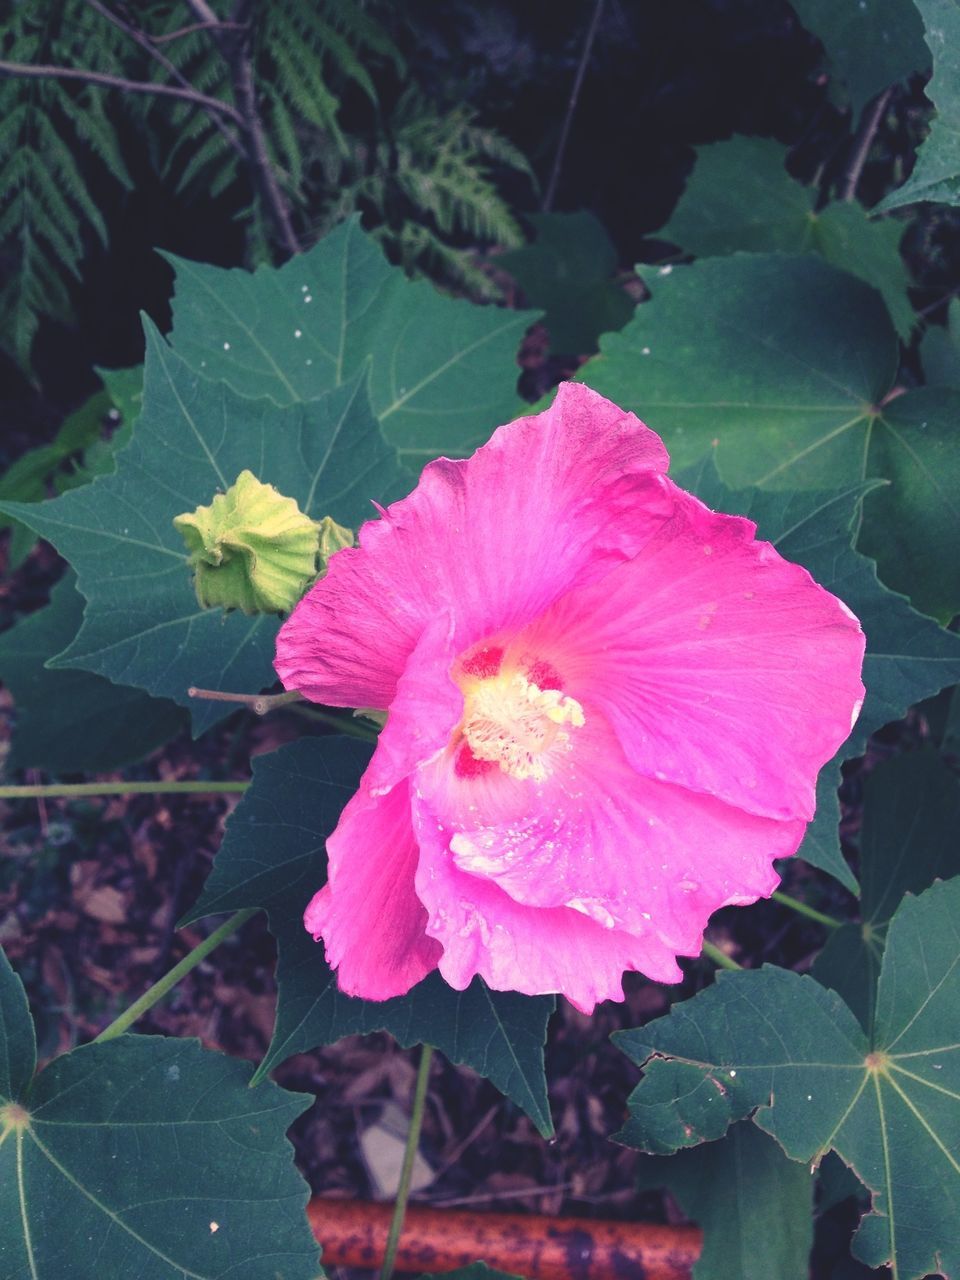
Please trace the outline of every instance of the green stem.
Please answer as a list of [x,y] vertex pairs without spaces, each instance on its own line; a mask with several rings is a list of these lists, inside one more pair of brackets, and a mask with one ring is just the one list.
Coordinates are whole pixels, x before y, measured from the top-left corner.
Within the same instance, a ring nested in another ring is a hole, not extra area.
[[378,733],[357,722],[353,717],[342,716],[323,710],[316,706],[295,704],[289,709],[304,718],[330,726],[345,734],[365,741],[374,743],[378,741]]
[[100,783],[0,786],[0,799],[37,798],[102,797],[134,795],[242,793],[250,785],[248,781],[162,781],[152,782],[120,781]]
[[163,998],[178,982],[198,965],[226,938],[236,931],[256,913],[256,909],[245,909],[236,913],[196,946],[95,1038],[95,1042],[108,1041],[122,1034],[145,1013]]
[[397,1193],[380,1273],[380,1280],[391,1280],[394,1268],[399,1241],[404,1223],[414,1163],[418,1149],[433,1051],[431,1046],[423,1044],[416,1082],[412,1110]]
[[709,959],[719,967],[730,970],[739,970],[744,968],[715,945],[705,940],[702,945],[702,954]]
[[841,928],[842,922],[813,908],[801,901],[780,891],[775,891],[771,894],[772,899],[806,917],[831,929]]

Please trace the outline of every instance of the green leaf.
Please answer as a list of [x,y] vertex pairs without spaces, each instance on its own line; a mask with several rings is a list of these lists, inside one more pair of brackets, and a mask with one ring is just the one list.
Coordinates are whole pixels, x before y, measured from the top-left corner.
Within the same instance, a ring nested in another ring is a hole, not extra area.
[[439,454],[462,455],[485,440],[493,428],[516,415],[517,349],[524,330],[538,318],[537,314],[479,306],[442,296],[427,282],[412,282],[385,261],[379,248],[354,218],[338,227],[310,251],[277,268],[262,268],[252,274],[171,258],[177,274],[172,345],[192,367],[250,397],[268,396],[282,406],[309,402],[355,377],[369,359],[371,403],[389,441],[418,465]]
[[854,1015],[839,997],[808,977],[775,968],[721,974],[714,985],[642,1029],[615,1034],[615,1041],[645,1072],[629,1103],[630,1117],[619,1138],[651,1152],[671,1151],[722,1135],[731,1121],[751,1116],[793,1159],[807,1163],[834,1149],[872,1192],[872,1209],[861,1222],[853,1252],[869,1266],[892,1265],[896,1280],[914,1280],[932,1271],[950,1275],[960,1264],[960,1167],[954,1154],[960,1141],[960,1046],[957,1042],[957,1009],[960,1004],[960,879],[935,884],[918,898],[906,896],[891,922],[879,985],[874,1036],[869,1042]]
[[841,851],[839,838],[840,806],[839,798],[840,772],[839,762],[836,758],[822,767],[817,783],[815,817],[808,827],[796,856],[831,875],[856,896],[859,892],[858,883]]
[[326,879],[325,837],[333,830],[369,759],[370,749],[351,739],[302,739],[254,761],[252,784],[228,822],[224,840],[204,892],[184,923],[208,914],[253,907],[264,909],[278,945],[278,1011],[272,1043],[258,1071],[258,1078],[290,1056],[349,1035],[387,1029],[404,1047],[429,1042],[453,1061],[466,1064],[485,1077],[528,1114],[545,1137],[552,1133],[544,1072],[543,1049],[547,1023],[555,1003],[553,997],[531,997],[489,990],[478,977],[464,992],[453,991],[435,972],[406,995],[379,1003],[342,996],[318,946],[302,926],[304,908]]
[[960,204],[960,4],[955,0],[914,0],[924,22],[924,38],[932,56],[933,73],[925,91],[937,109],[929,135],[919,148],[915,167],[904,185],[886,197],[877,208],[889,209],[920,201],[931,201],[954,205]]
[[888,923],[906,893],[920,893],[937,880],[960,874],[960,779],[942,763],[934,748],[926,748],[883,762],[869,773],[864,783],[863,822],[860,848],[861,882],[860,923],[846,925],[832,934],[814,965],[813,975],[824,985],[838,991],[869,1033],[872,1028],[877,981]]
[[817,192],[791,179],[784,166],[789,150],[771,139],[739,136],[697,149],[697,161],[685,191],[668,224],[657,234],[699,257],[728,254],[739,251],[801,253],[814,251],[837,268],[847,271],[880,290],[899,336],[908,341],[916,316],[907,294],[908,276],[899,248],[904,224],[892,220],[871,218],[859,203],[836,203],[816,212]]
[[807,1168],[788,1159],[776,1142],[752,1125],[743,1123],[733,1125],[724,1139],[679,1152],[668,1158],[650,1157],[640,1162],[638,1172],[640,1187],[667,1186],[685,1214],[700,1225],[704,1233],[703,1249],[693,1269],[693,1280],[809,1280],[808,1258],[813,1238],[812,1205],[813,1177]]
[[931,325],[924,334],[920,344],[919,351],[927,385],[960,388],[960,299],[954,298],[948,307],[948,321],[946,326]]
[[527,217],[535,232],[534,243],[498,255],[489,261],[511,273],[531,304],[544,310],[543,322],[549,332],[552,351],[576,355],[596,352],[599,334],[621,328],[632,315],[633,303],[624,289],[613,280],[618,266],[617,253],[602,223],[590,212],[532,214]]
[[863,528],[857,545],[877,561],[886,586],[909,595],[918,608],[948,622],[960,608],[960,390],[941,387],[918,389],[889,401],[870,436],[867,472],[890,479],[891,486],[875,491],[865,504]]
[[[36,1064],[36,1040],[26,994],[20,979],[13,970],[4,952],[0,948],[0,1100],[5,1104],[11,1099],[20,1097],[32,1078]],[[4,1107],[0,1104],[0,1149],[3,1144]]]
[[77,667],[191,707],[195,732],[201,732],[230,711],[229,704],[190,700],[189,686],[252,693],[273,682],[272,656],[279,619],[199,608],[182,538],[173,525],[173,517],[207,503],[248,468],[317,520],[326,514],[353,528],[370,514],[369,500],[389,501],[404,491],[409,481],[370,410],[362,375],[308,404],[279,409],[270,400],[250,400],[193,372],[148,325],[143,411],[130,445],[119,455],[116,473],[55,500],[34,506],[3,504],[48,540],[73,564],[88,604],[80,634],[52,665]]
[[[70,458],[90,447],[99,440],[105,416],[111,405],[109,395],[99,390],[77,410],[65,419],[53,441],[30,451],[20,457],[0,477],[0,501],[39,502],[48,497],[48,487],[56,474]],[[0,519],[0,530],[13,526],[11,568],[16,568],[26,557],[37,540],[21,522]]]
[[152,698],[137,689],[115,685],[104,678],[81,671],[48,669],[44,662],[66,648],[75,637],[83,619],[83,598],[76,589],[74,573],[69,572],[53,589],[49,605],[25,617],[0,636],[0,670],[16,704],[17,717],[8,758],[9,769],[38,768],[56,774],[75,772],[104,772],[138,760],[178,733],[186,724],[186,715],[169,701]]
[[889,86],[927,68],[930,60],[923,42],[923,28],[913,0],[790,0],[803,25],[820,39],[824,46],[835,76],[844,84],[856,117],[867,102]]
[[23,1079],[14,1093],[0,1095],[0,1113],[9,1123],[0,1140],[0,1270],[11,1280],[101,1280],[104,1276],[134,1276],[147,1280],[215,1280],[227,1274],[239,1280],[316,1280],[319,1254],[304,1214],[309,1190],[295,1170],[285,1131],[313,1099],[268,1084],[255,1091],[249,1088],[250,1064],[205,1051],[196,1041],[125,1035],[111,1043],[86,1045],[56,1059],[26,1088]]
[[[586,365],[578,378],[637,414],[662,435],[677,465],[687,465],[716,445],[720,472],[734,486],[757,484],[772,488],[827,488],[878,477],[893,482],[888,496],[868,496],[864,519],[869,545],[884,555],[878,567],[884,581],[906,583],[917,606],[943,616],[960,610],[960,532],[952,516],[960,483],[960,439],[949,420],[954,400],[946,391],[907,392],[884,404],[896,372],[896,339],[877,292],[814,257],[737,254],[727,258],[701,260],[655,281],[653,300],[638,307],[634,320],[621,332],[601,339],[601,355]],[[949,540],[934,557],[929,548],[946,534]],[[896,525],[884,535],[882,524]]]
[[119,413],[125,426],[131,427],[142,411],[144,370],[142,365],[125,368],[114,369],[98,368],[96,372],[103,382],[114,406]]
[[865,438],[876,406],[890,388],[897,368],[897,342],[877,292],[813,256],[737,254],[662,270],[652,282],[653,298],[640,305],[624,331],[601,338],[601,355],[584,366],[579,379],[633,411],[664,438],[676,465],[689,465],[717,442],[720,471],[733,485],[774,482],[781,488],[837,485],[862,479]]

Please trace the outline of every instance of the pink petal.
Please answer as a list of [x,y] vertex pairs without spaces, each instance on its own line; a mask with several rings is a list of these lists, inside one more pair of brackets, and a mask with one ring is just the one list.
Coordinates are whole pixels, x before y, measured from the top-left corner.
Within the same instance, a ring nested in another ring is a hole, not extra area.
[[364,785],[374,794],[383,794],[410,776],[417,767],[431,759],[445,748],[463,712],[464,696],[449,674],[456,657],[452,635],[453,623],[449,615],[441,615],[429,624],[418,641],[399,680],[386,724],[379,736],[378,746],[364,777]]
[[807,570],[785,561],[769,543],[755,541],[752,521],[713,513],[662,476],[646,482],[673,495],[674,513],[633,560],[612,569],[601,581],[576,587],[519,636],[515,644],[538,654],[563,671],[566,690],[584,704],[600,708],[616,732],[633,767],[650,778],[672,781],[763,816],[812,818],[817,772],[847,737],[864,695],[860,674],[865,641],[857,621],[844,604],[814,582]]
[[437,460],[426,467],[415,491],[361,530],[359,547],[335,554],[327,574],[298,605],[278,636],[276,668],[284,685],[330,705],[388,708],[408,658],[423,630],[438,613],[446,611],[456,620],[456,639],[460,650],[503,628],[516,628],[532,620],[576,582],[589,582],[640,548],[666,513],[642,512],[639,527],[634,516],[630,476],[666,470],[668,458],[660,439],[636,419],[583,385],[564,383],[550,409],[502,427],[468,461]]
[[491,881],[466,874],[455,865],[448,850],[452,832],[442,826],[426,806],[419,804],[416,811],[421,853],[416,888],[429,913],[428,931],[444,946],[438,966],[445,980],[457,990],[464,990],[478,973],[491,988],[533,995],[560,992],[577,1007],[588,1014],[599,1000],[623,998],[622,975],[625,970],[640,970],[659,982],[677,982],[682,976],[672,953],[652,932],[638,939],[622,931],[606,929],[580,912],[566,908],[533,908],[521,905]]
[[781,821],[749,814],[710,797],[638,775],[631,767],[602,715],[585,705],[586,724],[571,732],[570,748],[553,756],[551,775],[541,784],[509,778],[498,769],[477,779],[456,776],[447,756],[418,772],[413,789],[449,833],[451,861],[471,878],[493,881],[519,905],[543,909],[567,907],[610,929],[627,931],[660,953],[697,955],[706,921],[716,909],[733,902],[742,904],[770,894],[780,881],[772,860],[794,854],[806,828],[803,820]]
[[409,787],[402,785],[383,798],[372,798],[364,787],[349,801],[333,834],[328,839],[329,883],[314,896],[304,915],[304,925],[318,941],[322,935],[328,964],[337,971],[338,986],[344,993],[380,1001],[406,992],[436,967],[441,946],[425,934],[426,911],[414,892],[414,876],[419,854],[411,823]]

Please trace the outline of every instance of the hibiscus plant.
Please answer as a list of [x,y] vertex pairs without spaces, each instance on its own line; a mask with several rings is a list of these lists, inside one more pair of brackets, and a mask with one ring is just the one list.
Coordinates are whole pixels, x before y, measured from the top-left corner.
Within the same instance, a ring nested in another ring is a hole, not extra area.
[[[806,1276],[814,1211],[847,1196],[857,1205],[853,1256],[902,1280],[960,1273],[960,706],[958,505],[960,383],[939,346],[901,363],[915,320],[901,279],[880,263],[889,227],[851,204],[815,214],[773,143],[737,139],[705,149],[666,236],[697,259],[645,272],[651,297],[538,407],[516,397],[516,347],[538,312],[475,305],[405,278],[354,218],[284,264],[247,273],[174,258],[173,324],[165,337],[147,319],[144,369],[103,374],[130,438],[84,482],[43,503],[3,501],[1,511],[52,544],[70,567],[48,604],[0,637],[0,664],[18,711],[9,763],[60,777],[128,769],[120,780],[6,784],[3,799],[174,792],[237,793],[210,876],[180,922],[199,938],[176,965],[91,1040],[38,1064],[37,1031],[20,978],[0,957],[0,1276],[5,1280],[132,1276],[312,1280],[321,1258],[286,1130],[311,1102],[268,1079],[287,1059],[348,1035],[385,1029],[405,1047],[423,1046],[395,1227],[402,1223],[433,1051],[486,1076],[547,1140],[553,1132],[543,1046],[558,998],[589,1016],[598,1003],[701,972],[695,993],[614,1036],[639,1071],[613,1140],[640,1150],[643,1184],[667,1188],[704,1232],[697,1277]],[[185,1039],[137,1031],[139,1020],[258,911],[277,943],[276,1008],[271,1044],[256,1067]],[[282,718],[284,733],[237,776],[158,779],[138,763],[184,728],[213,735],[236,715]],[[710,924],[715,912],[771,899],[805,917],[818,943],[796,968],[763,963]],[[751,222],[715,174],[789,187],[792,212],[823,220],[822,242],[797,247]],[[916,186],[950,155],[932,134],[905,199],[956,197],[956,164],[932,193]],[[880,762],[871,735],[910,716],[910,748]],[[854,784],[859,829],[840,826]]]

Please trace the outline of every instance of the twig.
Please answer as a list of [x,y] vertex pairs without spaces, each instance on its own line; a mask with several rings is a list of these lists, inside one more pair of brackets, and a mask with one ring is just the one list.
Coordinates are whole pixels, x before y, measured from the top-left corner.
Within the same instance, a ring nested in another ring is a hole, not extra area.
[[0,800],[37,798],[105,797],[135,795],[198,794],[242,793],[250,786],[249,781],[129,781],[93,783],[33,785],[0,785]]
[[[246,20],[250,5],[243,0],[238,0],[232,19],[231,31],[212,30],[212,37],[231,72],[234,94],[244,131],[247,160],[260,196],[276,227],[281,244],[292,257],[302,251],[291,222],[286,203],[280,190],[269,155],[264,128],[258,111],[252,62],[249,53],[249,27]],[[186,0],[187,5],[199,21],[209,26],[220,25],[217,16],[204,0]]]
[[552,207],[556,192],[573,116],[575,111],[601,16],[604,0],[595,0],[594,12],[588,29],[563,123],[552,170],[542,203],[542,212],[549,212]]
[[422,1046],[409,1127],[406,1139],[400,1178],[380,1273],[380,1280],[392,1280],[398,1246],[404,1223],[410,1192],[413,1169],[420,1138],[433,1051],[432,1047],[426,1044]]
[[855,148],[846,172],[841,194],[842,200],[849,202],[853,201],[869,153],[892,93],[892,87],[881,93],[862,121],[857,137]]
[[198,31],[209,30],[220,30],[227,31],[243,29],[242,24],[228,21],[205,21],[187,25],[172,32],[152,35],[151,38],[154,44],[166,43]]
[[108,1041],[121,1035],[171,990],[185,976],[201,963],[224,939],[232,934],[256,913],[256,909],[244,909],[235,914],[193,949],[165,975],[155,983],[123,1013],[106,1027],[95,1039],[95,1044]]
[[702,944],[702,954],[719,967],[730,970],[739,970],[743,967],[714,944],[704,940]]
[[[85,0],[88,6],[120,30],[143,49],[152,58],[159,63],[175,81],[183,87],[192,90],[190,83],[173,62],[157,49],[149,36],[144,32],[126,21],[98,0]],[[236,136],[222,121],[219,112],[209,112],[212,122],[228,143],[234,150],[242,154],[242,148]]]
[[189,697],[196,699],[235,703],[247,706],[258,716],[263,716],[273,709],[301,699],[302,695],[299,691],[293,690],[271,695],[257,694],[243,694],[206,689],[190,686],[187,691]]
[[772,899],[800,914],[831,929],[839,929],[843,922],[812,907],[800,900],[780,891],[774,891],[771,895]]
[[214,111],[226,116],[242,127],[246,123],[240,114],[232,105],[192,89],[156,83],[129,80],[106,73],[96,72],[88,69],[72,68],[42,64],[22,64],[0,60],[0,75],[24,78],[74,80],[133,93],[143,93],[180,99],[208,111]]

